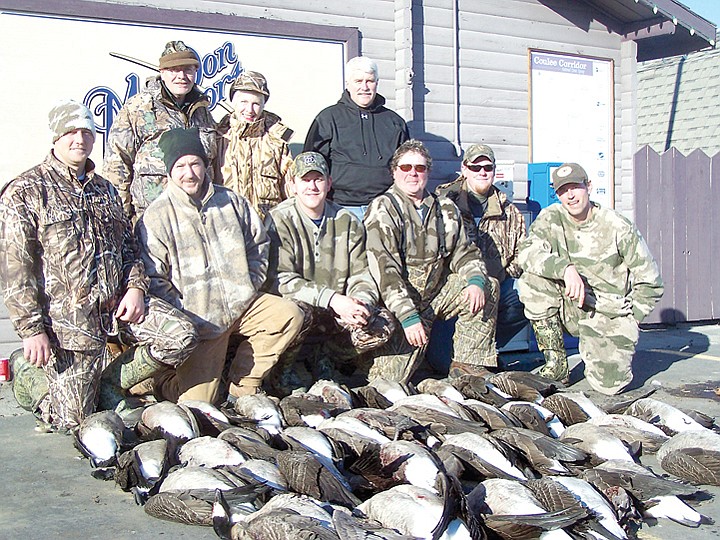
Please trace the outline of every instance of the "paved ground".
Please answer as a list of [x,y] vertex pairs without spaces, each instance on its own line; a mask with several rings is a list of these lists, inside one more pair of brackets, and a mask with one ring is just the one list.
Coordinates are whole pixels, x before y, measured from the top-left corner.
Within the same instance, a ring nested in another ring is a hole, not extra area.
[[[135,505],[130,495],[122,492],[111,482],[102,482],[91,477],[89,462],[79,458],[70,438],[62,435],[35,433],[33,417],[16,406],[8,383],[0,386],[0,538],[29,540],[63,538],[103,539],[112,538],[116,540],[134,539],[181,538],[205,539],[216,538],[212,530],[160,521],[145,515],[141,508]],[[658,383],[662,388],[655,394],[658,398],[680,407],[702,411],[720,420],[720,325],[707,325],[643,331],[636,360],[636,370],[640,384]],[[703,502],[697,510],[717,520],[718,524],[692,529],[668,522],[661,522],[653,526],[644,526],[640,533],[640,538],[666,540],[681,538],[685,540],[702,540],[720,538],[720,488],[709,488],[715,499]],[[518,354],[509,353],[503,359],[512,368],[527,368],[538,362],[538,353]],[[12,339],[0,339],[0,355],[7,356],[13,347]],[[579,380],[572,389],[587,389],[585,381]],[[643,457],[643,464],[657,466],[651,457]],[[581,375],[579,365],[573,372],[575,380]],[[577,354],[571,358],[577,362]]]

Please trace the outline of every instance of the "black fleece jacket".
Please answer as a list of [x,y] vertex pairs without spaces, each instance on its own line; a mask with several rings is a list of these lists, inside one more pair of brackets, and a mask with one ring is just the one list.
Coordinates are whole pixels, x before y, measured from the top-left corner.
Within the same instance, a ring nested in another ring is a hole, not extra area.
[[310,126],[304,145],[304,151],[314,151],[323,155],[328,162],[333,182],[333,188],[330,196],[337,204],[353,206],[366,205],[376,197],[386,191],[393,181],[389,168],[391,158],[398,146],[409,138],[407,124],[398,114],[384,106],[385,100],[379,93],[369,108],[362,108],[355,104],[346,89],[337,103],[321,111]]

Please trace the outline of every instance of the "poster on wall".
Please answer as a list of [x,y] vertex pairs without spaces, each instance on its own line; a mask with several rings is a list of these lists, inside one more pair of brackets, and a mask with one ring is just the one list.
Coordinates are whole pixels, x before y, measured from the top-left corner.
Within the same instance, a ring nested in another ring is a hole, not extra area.
[[107,133],[115,117],[125,101],[143,88],[147,79],[158,74],[151,68],[133,63],[124,57],[140,60],[156,67],[166,42],[181,39],[198,54],[201,65],[196,81],[210,98],[214,118],[218,120],[228,113],[217,103],[223,98],[229,98],[229,86],[243,70],[258,71],[265,75],[271,95],[266,108],[281,117],[284,124],[295,131],[290,143],[301,145],[312,120],[319,111],[337,101],[343,89],[343,70],[346,57],[345,45],[340,42],[194,29],[4,12],[0,12],[0,64],[5,80],[0,101],[0,116],[5,127],[0,134],[5,157],[0,163],[0,186],[19,174],[43,160],[51,145],[47,113],[61,98],[84,102],[93,112],[99,134],[91,158],[101,167]]
[[540,51],[530,51],[530,77],[531,143],[530,162],[577,162],[586,170],[592,183],[591,199],[607,207],[614,207],[614,170],[613,145],[614,125],[613,60]]

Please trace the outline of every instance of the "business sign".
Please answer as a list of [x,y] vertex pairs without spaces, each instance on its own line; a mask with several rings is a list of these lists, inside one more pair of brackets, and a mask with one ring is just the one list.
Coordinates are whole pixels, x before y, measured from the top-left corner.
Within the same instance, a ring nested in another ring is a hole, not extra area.
[[290,143],[302,143],[311,122],[319,111],[337,101],[343,89],[343,70],[346,57],[343,43],[301,38],[260,35],[70,18],[0,12],[0,67],[4,76],[0,101],[0,116],[3,128],[0,132],[0,142],[4,149],[0,167],[0,185],[41,161],[50,149],[51,143],[47,114],[54,104],[65,98],[86,103],[93,113],[99,134],[91,158],[101,167],[107,134],[115,117],[125,101],[144,88],[146,79],[157,74],[154,70],[115,56],[111,53],[157,65],[165,44],[172,40],[182,40],[197,53],[201,63],[196,82],[203,87],[211,102],[213,115],[218,120],[228,113],[218,103],[228,97],[229,86],[243,70],[258,71],[266,76],[270,93],[267,109],[279,115],[284,123],[296,132]]
[[531,151],[530,162],[577,162],[586,170],[592,183],[591,199],[607,207],[614,207],[613,187],[614,183],[614,121],[613,60],[536,51],[530,51],[531,101]]

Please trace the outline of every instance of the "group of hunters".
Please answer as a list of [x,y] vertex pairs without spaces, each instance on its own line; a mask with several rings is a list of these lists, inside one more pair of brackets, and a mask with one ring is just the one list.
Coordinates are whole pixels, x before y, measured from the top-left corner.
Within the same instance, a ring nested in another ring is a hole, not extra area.
[[233,112],[217,123],[210,114],[208,100],[195,83],[199,58],[181,40],[168,42],[159,60],[159,74],[124,104],[109,132],[102,176],[89,158],[97,135],[91,111],[76,101],[62,101],[48,113],[53,146],[43,162],[4,185],[0,198],[0,272],[6,308],[24,347],[13,355],[15,398],[48,430],[71,430],[96,409],[121,409],[130,397],[153,393],[157,399],[220,402],[266,390],[281,396],[321,378],[365,377],[408,382],[424,358],[434,321],[453,321],[448,377],[483,376],[499,369],[497,350],[529,321],[546,361],[539,374],[564,382],[570,373],[562,333],[577,335],[587,380],[593,389],[607,395],[621,392],[632,382],[632,358],[638,338],[638,325],[652,309],[664,290],[657,266],[637,228],[619,213],[590,202],[590,178],[579,164],[567,163],[553,171],[553,186],[560,202],[542,210],[527,233],[523,215],[494,184],[496,158],[490,146],[476,143],[464,152],[459,178],[430,192],[427,187],[433,160],[424,144],[409,137],[407,126],[378,93],[378,69],[367,56],[348,61],[342,98],[318,114],[309,128],[302,153],[293,159],[288,144],[292,131],[264,107],[271,96],[265,79],[259,72],[243,71],[229,89]]

